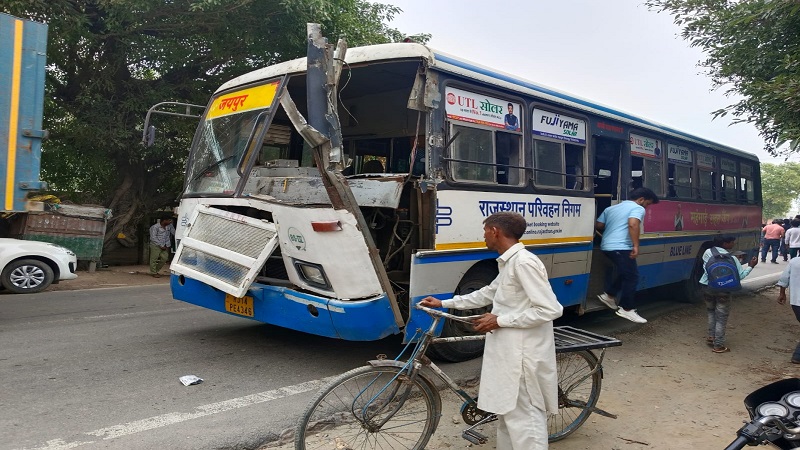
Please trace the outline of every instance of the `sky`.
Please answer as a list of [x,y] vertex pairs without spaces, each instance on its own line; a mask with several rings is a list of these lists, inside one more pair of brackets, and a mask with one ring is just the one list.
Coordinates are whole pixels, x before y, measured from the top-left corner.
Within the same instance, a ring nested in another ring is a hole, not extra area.
[[404,10],[389,25],[407,34],[429,33],[433,35],[428,44],[433,48],[513,75],[675,128],[693,135],[756,154],[762,162],[782,163],[784,158],[774,158],[763,150],[764,142],[751,124],[733,124],[730,116],[712,120],[712,112],[736,102],[735,98],[726,97],[722,90],[712,90],[712,80],[697,66],[704,54],[679,36],[681,30],[668,14],[648,10],[640,0],[508,0],[499,1],[455,0],[384,0]]

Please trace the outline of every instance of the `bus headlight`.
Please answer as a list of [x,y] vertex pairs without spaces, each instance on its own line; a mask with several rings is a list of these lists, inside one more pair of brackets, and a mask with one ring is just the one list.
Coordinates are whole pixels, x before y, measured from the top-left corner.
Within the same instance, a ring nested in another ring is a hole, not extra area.
[[310,284],[319,287],[329,289],[330,285],[325,275],[321,265],[300,261],[295,260],[295,265],[296,269],[301,277]]

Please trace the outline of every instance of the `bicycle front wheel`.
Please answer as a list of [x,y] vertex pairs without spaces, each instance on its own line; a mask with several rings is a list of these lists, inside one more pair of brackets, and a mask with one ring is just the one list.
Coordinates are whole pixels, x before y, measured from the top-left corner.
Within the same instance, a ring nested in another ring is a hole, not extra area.
[[559,410],[557,414],[548,417],[548,430],[550,442],[561,440],[579,428],[586,420],[591,413],[591,408],[595,406],[600,394],[602,379],[601,370],[594,371],[599,361],[591,351],[557,353],[558,389]]
[[441,408],[438,396],[426,382],[418,377],[411,383],[398,367],[378,367],[366,366],[349,371],[322,388],[306,409],[295,432],[295,450],[372,449],[423,450],[438,424]]

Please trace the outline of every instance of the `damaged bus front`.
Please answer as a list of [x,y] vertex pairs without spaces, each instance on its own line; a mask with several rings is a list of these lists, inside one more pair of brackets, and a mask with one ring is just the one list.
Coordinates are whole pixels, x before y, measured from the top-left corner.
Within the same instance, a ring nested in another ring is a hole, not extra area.
[[432,248],[432,224],[419,217],[434,217],[435,205],[426,175],[425,130],[430,126],[428,111],[439,95],[426,71],[429,49],[418,45],[388,45],[349,50],[338,89],[333,86],[334,110],[323,112],[335,136],[341,119],[341,141],[328,145],[313,126],[314,111],[308,111],[309,75],[305,58],[257,70],[226,83],[211,97],[192,144],[178,220],[179,249],[172,264],[171,289],[176,299],[219,311],[313,334],[350,340],[375,340],[402,331],[409,316],[409,275],[413,248]]

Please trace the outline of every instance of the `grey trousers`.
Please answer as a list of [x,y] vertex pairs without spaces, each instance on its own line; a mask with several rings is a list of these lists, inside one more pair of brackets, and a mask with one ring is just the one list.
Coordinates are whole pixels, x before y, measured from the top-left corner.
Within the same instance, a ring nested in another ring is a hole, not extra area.
[[707,336],[713,338],[713,346],[716,348],[724,347],[725,341],[725,335],[727,322],[730,314],[731,296],[729,293],[712,293],[705,291],[704,297],[708,318],[708,332]]

